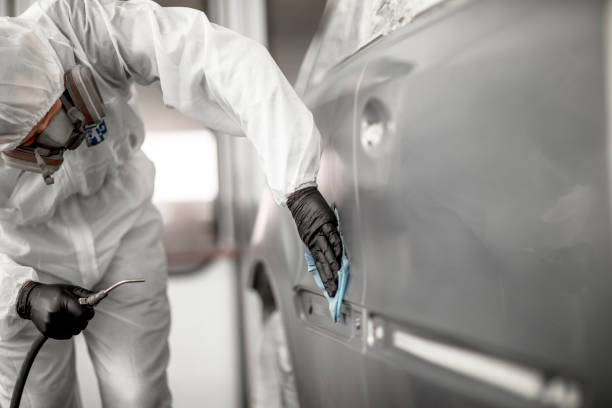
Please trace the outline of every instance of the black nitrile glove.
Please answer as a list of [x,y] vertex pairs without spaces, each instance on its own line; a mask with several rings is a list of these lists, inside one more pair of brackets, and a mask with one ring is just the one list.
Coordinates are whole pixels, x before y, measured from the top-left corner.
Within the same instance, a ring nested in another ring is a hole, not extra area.
[[333,297],[336,292],[338,284],[338,270],[340,269],[342,253],[342,243],[337,230],[337,221],[334,213],[316,187],[309,187],[296,191],[288,197],[287,205],[296,223],[299,235],[307,247],[314,259],[322,281],[329,295]]
[[48,337],[55,339],[68,339],[84,330],[94,315],[94,307],[78,304],[78,298],[90,296],[93,292],[77,286],[58,284],[43,284],[38,282],[30,281],[24,284],[19,293],[17,301],[17,311],[20,317],[31,320],[40,332]]

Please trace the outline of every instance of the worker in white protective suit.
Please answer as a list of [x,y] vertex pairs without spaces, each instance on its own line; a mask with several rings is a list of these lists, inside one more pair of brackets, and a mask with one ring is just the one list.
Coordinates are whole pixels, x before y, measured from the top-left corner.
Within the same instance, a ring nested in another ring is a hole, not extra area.
[[[255,146],[277,203],[289,206],[301,237],[315,257],[329,293],[336,291],[338,263],[342,248],[336,229],[336,219],[315,186],[322,140],[312,118],[263,47],[227,29],[212,25],[201,11],[183,8],[163,8],[148,0],[42,0],[17,18],[0,18],[0,148],[3,164],[0,170],[0,406],[7,406],[20,365],[34,338],[41,332],[55,339],[68,339],[83,330],[105,407],[171,407],[171,398],[166,379],[168,356],[169,307],[166,292],[166,262],[160,236],[162,222],[151,201],[155,168],[141,150],[145,129],[131,102],[131,83],[146,85],[159,79],[165,103],[211,128],[234,135],[245,135]],[[76,385],[73,340],[48,342],[41,351],[27,382],[22,407],[79,407],[80,403]],[[78,297],[106,287],[120,279],[143,276],[148,283],[124,288],[122,296],[109,297],[94,310],[77,302]]]

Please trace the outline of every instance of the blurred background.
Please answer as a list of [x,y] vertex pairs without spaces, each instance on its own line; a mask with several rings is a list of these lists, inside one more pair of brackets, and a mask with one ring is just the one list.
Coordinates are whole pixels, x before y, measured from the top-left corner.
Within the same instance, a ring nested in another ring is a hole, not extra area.
[[[147,134],[143,149],[157,167],[154,202],[161,212],[164,220],[164,241],[169,263],[169,295],[172,309],[171,352],[169,379],[176,407],[212,406],[217,407],[236,407],[244,405],[243,378],[239,348],[238,299],[236,246],[247,241],[254,223],[257,204],[265,187],[265,181],[253,150],[245,139],[215,134],[198,123],[163,105],[161,91],[158,84],[138,88],[138,99]],[[265,44],[289,80],[295,81],[303,57],[316,29],[325,5],[325,0],[159,0],[159,5],[171,7],[190,7],[204,11],[212,22],[228,27]],[[83,340],[79,337],[77,341],[78,366],[82,396],[86,407],[96,408],[101,406],[97,386]],[[0,15],[18,15],[30,6],[35,0],[0,0]],[[196,310],[192,303],[194,298],[200,302]]]

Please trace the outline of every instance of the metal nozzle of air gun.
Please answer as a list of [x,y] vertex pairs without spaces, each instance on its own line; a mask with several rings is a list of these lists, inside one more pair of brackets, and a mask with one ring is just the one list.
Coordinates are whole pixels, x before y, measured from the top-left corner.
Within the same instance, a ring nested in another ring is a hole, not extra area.
[[95,306],[102,300],[114,289],[124,284],[130,283],[145,282],[145,279],[130,279],[128,280],[123,280],[116,283],[108,288],[101,291],[95,293],[85,298],[79,298],[79,304],[84,305]]

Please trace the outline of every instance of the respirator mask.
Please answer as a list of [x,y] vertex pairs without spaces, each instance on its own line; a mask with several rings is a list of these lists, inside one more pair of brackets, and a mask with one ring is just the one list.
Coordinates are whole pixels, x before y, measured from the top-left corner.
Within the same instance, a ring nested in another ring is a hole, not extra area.
[[62,107],[52,118],[46,128],[32,145],[22,146],[2,152],[3,160],[8,167],[40,173],[47,185],[53,184],[54,180],[52,176],[60,167],[63,162],[63,155],[66,150],[74,150],[85,140],[89,147],[94,146],[102,142],[106,133],[105,114],[103,101],[90,69],[82,65],[77,65],[65,73],[64,80],[66,90],[61,97]]

